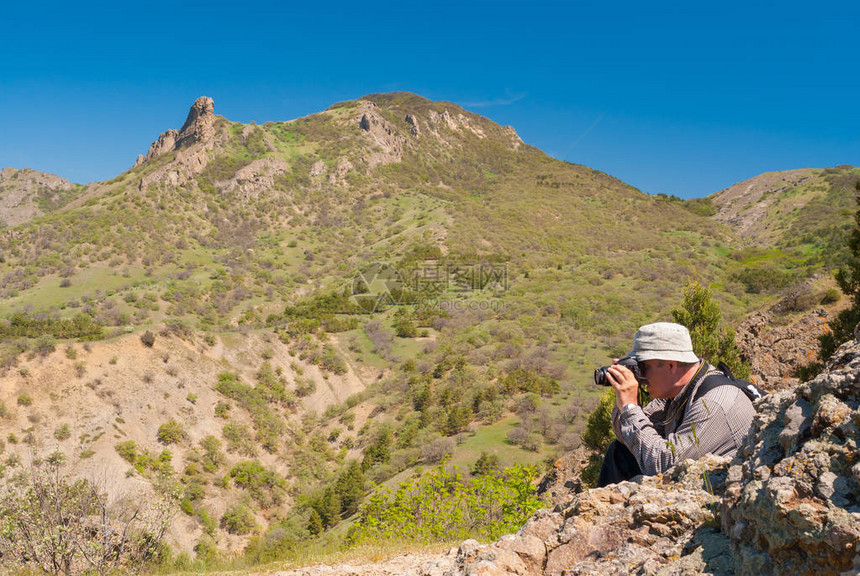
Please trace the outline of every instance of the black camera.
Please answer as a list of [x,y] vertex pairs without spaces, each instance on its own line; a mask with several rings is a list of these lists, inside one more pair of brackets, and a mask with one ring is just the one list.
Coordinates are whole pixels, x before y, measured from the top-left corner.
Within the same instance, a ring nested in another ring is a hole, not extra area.
[[[642,376],[638,362],[634,357],[628,356],[617,361],[617,365],[623,366],[629,369],[634,375],[637,381],[641,382]],[[601,386],[609,386],[611,385],[607,377],[607,371],[609,367],[608,366],[599,368],[594,371],[594,384]]]

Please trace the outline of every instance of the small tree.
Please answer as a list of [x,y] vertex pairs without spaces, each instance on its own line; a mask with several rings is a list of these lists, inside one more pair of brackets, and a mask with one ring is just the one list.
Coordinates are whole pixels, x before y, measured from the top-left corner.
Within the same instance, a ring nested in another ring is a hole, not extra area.
[[18,571],[35,569],[50,574],[104,573],[125,567],[135,567],[157,556],[170,521],[173,500],[168,496],[153,500],[142,498],[121,500],[109,506],[106,493],[97,485],[84,479],[74,480],[61,472],[62,460],[50,458],[18,473],[0,489],[0,566]]
[[[835,320],[829,323],[829,330],[819,338],[820,347],[819,354],[820,362],[807,366],[803,375],[808,377],[816,375],[840,345],[854,337],[854,331],[860,320],[860,207],[855,214],[855,221],[858,225],[852,231],[848,243],[849,252],[847,264],[839,269],[835,274],[835,278],[840,288],[851,300],[851,306],[840,312]],[[860,180],[854,184],[858,193],[857,201],[860,206]]]
[[147,347],[152,348],[154,345],[155,339],[155,335],[150,331],[148,330],[141,335],[140,339],[143,344]]
[[178,442],[184,438],[185,434],[181,424],[174,419],[172,419],[159,427],[157,434],[157,440],[163,444],[172,444]]
[[696,355],[714,364],[723,361],[730,369],[735,377],[748,379],[750,375],[750,368],[748,363],[742,360],[736,345],[734,332],[725,330],[722,325],[722,316],[717,302],[713,300],[710,288],[702,285],[697,281],[689,280],[684,289],[684,302],[672,312],[674,320],[688,328]]

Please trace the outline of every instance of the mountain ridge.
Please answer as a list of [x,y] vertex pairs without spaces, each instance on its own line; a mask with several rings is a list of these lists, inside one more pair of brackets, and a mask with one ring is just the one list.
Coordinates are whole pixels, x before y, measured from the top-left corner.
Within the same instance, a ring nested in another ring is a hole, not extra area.
[[[815,231],[798,245],[753,248],[727,224],[698,214],[682,201],[647,195],[605,173],[554,159],[521,141],[514,130],[455,106],[403,93],[369,95],[293,121],[243,125],[216,115],[210,98],[198,98],[181,128],[164,131],[135,165],[115,178],[80,188],[58,208],[4,231],[0,240],[0,427],[9,441],[2,449],[24,462],[57,443],[52,419],[63,414],[74,434],[59,443],[73,471],[101,462],[129,483],[152,491],[158,484],[150,462],[166,449],[155,432],[174,421],[186,434],[171,446],[170,480],[187,496],[175,542],[184,551],[200,545],[237,551],[252,538],[228,522],[228,504],[242,503],[258,533],[285,522],[291,527],[287,537],[307,541],[311,511],[316,509],[351,461],[362,462],[367,478],[392,484],[447,455],[458,465],[470,468],[485,451],[498,457],[500,465],[536,464],[576,445],[586,415],[602,391],[589,384],[592,369],[629,350],[629,339],[640,324],[669,317],[688,276],[714,285],[725,315],[732,323],[826,266],[826,237]],[[271,482],[263,493],[228,481],[258,460]],[[91,408],[91,416],[69,417],[61,394],[71,387]],[[380,285],[394,289],[369,310],[360,298]],[[214,470],[200,462],[218,441],[223,452]],[[825,280],[810,288],[805,305],[817,302],[830,286]],[[395,286],[370,275],[394,269]],[[840,169],[825,177],[853,179],[855,169]],[[323,527],[338,532],[342,518],[335,514]],[[841,221],[830,220],[824,229],[840,229]]]

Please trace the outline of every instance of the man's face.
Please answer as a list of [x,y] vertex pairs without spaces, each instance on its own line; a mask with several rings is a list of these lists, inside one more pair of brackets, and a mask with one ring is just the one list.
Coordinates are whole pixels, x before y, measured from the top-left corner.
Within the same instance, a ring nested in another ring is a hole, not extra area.
[[678,380],[678,375],[676,374],[677,364],[673,362],[660,360],[646,360],[640,362],[640,369],[646,385],[647,390],[652,398],[674,398],[678,392],[677,386]]

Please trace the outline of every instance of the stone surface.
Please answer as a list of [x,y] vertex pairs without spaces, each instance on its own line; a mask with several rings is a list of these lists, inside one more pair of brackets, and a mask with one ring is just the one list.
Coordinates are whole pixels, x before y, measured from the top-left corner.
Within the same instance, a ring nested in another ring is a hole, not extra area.
[[[739,575],[766,574],[820,575],[845,573],[856,565],[860,532],[860,487],[854,473],[858,458],[857,406],[860,401],[860,346],[852,341],[839,349],[825,372],[810,382],[768,398],[760,408],[778,417],[756,418],[750,439],[742,451],[750,460],[743,465],[743,479],[728,484],[722,507],[722,530],[730,536],[733,548],[740,561],[736,571]],[[765,468],[767,474],[757,473],[757,468]]]
[[215,122],[217,118],[214,113],[214,102],[211,98],[203,96],[197,99],[191,107],[188,115],[180,130],[170,129],[161,134],[157,140],[151,145],[146,155],[139,155],[134,165],[135,167],[166,153],[186,148],[200,142],[207,143],[215,136]]
[[67,197],[67,193],[75,189],[75,185],[65,179],[55,175],[28,169],[2,168],[0,172],[0,228],[7,227],[13,227],[31,220],[44,214],[41,204],[62,204]]
[[400,134],[395,126],[384,119],[377,105],[369,101],[363,100],[359,102],[358,118],[358,125],[360,129],[370,139],[371,149],[365,152],[362,159],[370,169],[378,165],[400,162],[403,155],[406,138]]

